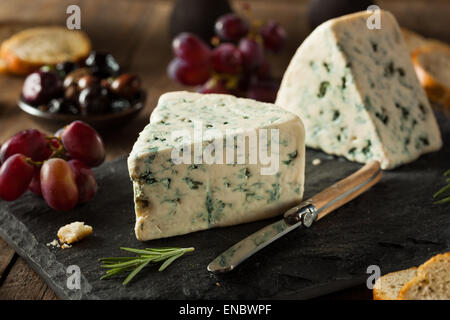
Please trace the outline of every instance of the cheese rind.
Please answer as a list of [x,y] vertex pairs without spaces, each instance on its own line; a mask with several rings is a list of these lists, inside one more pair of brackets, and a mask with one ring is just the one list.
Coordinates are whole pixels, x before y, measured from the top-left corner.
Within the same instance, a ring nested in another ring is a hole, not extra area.
[[364,163],[374,160],[379,160],[383,169],[390,169],[415,160],[422,154],[440,149],[442,145],[439,129],[424,91],[417,78],[406,46],[395,18],[388,12],[380,11],[381,29],[369,29],[366,22],[373,13],[363,12],[357,13],[330,20],[319,26],[300,46],[290,63],[284,76],[277,97],[276,104],[300,116],[305,124],[306,134],[306,145],[313,148],[321,149],[327,153],[343,156],[352,161]]
[[[297,116],[279,108],[275,105],[226,95],[212,94],[205,95],[186,92],[173,92],[162,95],[151,117],[150,123],[141,133],[128,159],[129,172],[134,186],[136,219],[135,232],[138,240],[147,240],[173,236],[215,227],[228,226],[267,218],[282,214],[286,210],[300,202],[303,194],[305,153],[303,124]],[[264,141],[259,138],[263,128],[267,130],[267,148],[271,151],[271,144],[276,142],[271,139],[271,129],[279,129],[279,149],[276,155],[278,169],[271,174],[263,174],[261,169],[271,167],[267,163],[263,164],[260,158],[255,163],[251,163],[248,146],[244,151],[245,163],[226,163],[226,141],[232,140],[231,149],[241,154],[235,143],[240,137],[251,136],[257,137],[258,145]],[[202,145],[204,150],[218,141],[223,141],[223,163],[173,163],[173,152],[183,144],[174,132],[184,130],[191,134],[191,141],[187,141],[184,147],[190,147],[192,152],[196,146]],[[202,123],[204,135],[207,129],[216,129],[220,134],[214,139],[195,135],[195,123]]]

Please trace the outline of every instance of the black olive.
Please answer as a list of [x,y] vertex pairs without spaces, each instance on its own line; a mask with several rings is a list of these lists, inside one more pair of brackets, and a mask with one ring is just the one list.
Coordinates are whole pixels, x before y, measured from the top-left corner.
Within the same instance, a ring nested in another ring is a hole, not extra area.
[[78,101],[82,114],[97,114],[106,113],[110,108],[110,98],[108,92],[108,90],[98,85],[93,85],[95,86],[88,87],[82,90],[79,95]]
[[33,105],[46,104],[50,99],[55,98],[61,96],[62,92],[62,86],[60,78],[56,74],[55,72],[47,71],[40,71],[29,74],[24,82],[22,90],[22,95],[25,101]]
[[85,65],[91,69],[94,75],[100,78],[106,78],[111,76],[115,76],[120,72],[120,67],[117,61],[112,55],[108,53],[98,52],[92,51],[88,57],[85,61]]
[[110,87],[112,92],[118,96],[128,98],[132,97],[140,90],[141,86],[141,81],[139,77],[135,75],[127,73],[128,74],[123,74],[118,77],[111,83]]
[[90,74],[90,70],[87,68],[78,68],[80,69],[76,69],[68,74],[67,75],[65,78],[63,83],[64,87],[64,88],[68,88],[70,86],[75,85],[77,86],[78,84],[78,80],[83,77]]
[[78,88],[80,91],[88,87],[89,87],[100,84],[100,80],[96,77],[90,74],[83,76],[78,79],[77,84]]
[[131,107],[131,105],[130,101],[127,100],[122,98],[120,98],[112,101],[111,106],[113,112],[120,112],[126,109]]
[[56,64],[55,69],[59,74],[61,77],[65,77],[67,75],[71,72],[78,68],[78,65],[75,63],[71,61],[67,61],[65,62],[64,62]]
[[52,99],[48,104],[48,112],[51,113],[58,113],[71,114],[76,115],[80,113],[80,110],[72,103],[68,101],[61,98],[57,99]]
[[72,85],[64,89],[64,98],[68,101],[70,101],[76,103],[78,100],[79,91],[77,86],[76,85]]

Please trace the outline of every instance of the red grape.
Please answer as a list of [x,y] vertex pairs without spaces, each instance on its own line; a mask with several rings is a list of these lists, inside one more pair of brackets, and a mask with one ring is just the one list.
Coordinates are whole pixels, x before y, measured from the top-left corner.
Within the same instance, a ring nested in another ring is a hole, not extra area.
[[212,57],[212,65],[214,69],[218,72],[234,74],[239,72],[243,61],[242,55],[238,48],[234,45],[229,43],[223,43],[216,48],[213,52]]
[[264,47],[275,52],[277,52],[282,49],[286,40],[287,35],[285,30],[277,23],[273,21],[270,21],[260,29],[264,44]]
[[278,83],[274,81],[257,81],[250,84],[247,94],[247,97],[253,99],[264,102],[274,103],[279,87]]
[[199,38],[193,34],[185,32],[180,34],[173,40],[172,44],[173,52],[175,56],[182,59],[187,62],[191,65],[198,65],[208,63],[210,56],[211,52],[209,47]]
[[75,175],[75,179],[78,190],[79,196],[79,202],[84,203],[88,202],[95,194],[97,191],[97,184],[95,178],[91,169],[79,160],[74,159],[69,161],[68,162],[71,168]]
[[27,157],[29,157],[35,161],[42,161],[48,159],[52,152],[50,148],[48,147],[45,134],[35,129],[27,129],[19,132],[12,137],[3,144],[0,151],[0,163],[3,163],[6,159],[14,154],[20,153]]
[[229,94],[229,92],[221,81],[217,81],[216,79],[210,79],[210,80],[201,87],[200,87],[198,91],[199,93],[208,94],[214,93],[217,94]]
[[210,66],[208,64],[196,65],[190,64],[186,61],[179,58],[174,58],[170,63],[168,67],[168,74],[170,78],[179,82],[185,85],[201,85],[207,81],[211,74]]
[[235,14],[231,13],[222,16],[218,19],[215,25],[215,29],[216,33],[221,39],[229,41],[237,41],[241,38],[247,35],[249,31],[249,26],[248,22]]
[[55,137],[61,138],[62,134],[64,130],[64,126],[63,128],[58,129],[54,134]]
[[70,157],[81,161],[91,167],[99,166],[104,160],[105,154],[104,146],[102,140],[96,131],[89,125],[81,121],[74,121],[64,129],[61,138],[65,148]]
[[59,211],[67,211],[72,209],[78,203],[78,191],[75,179],[75,175],[70,166],[65,160],[58,158],[52,158],[52,159],[45,161],[41,168],[40,177],[42,194],[48,205],[52,208]]
[[252,69],[260,65],[264,62],[264,51],[263,47],[259,42],[254,39],[247,38],[243,38],[239,43],[239,49],[242,54],[245,68]]
[[37,195],[42,195],[41,187],[40,182],[40,168],[38,169],[36,169],[33,177],[29,185],[28,189],[32,192]]
[[256,77],[260,80],[267,80],[272,79],[271,71],[269,63],[266,61],[265,61],[257,68],[256,73]]
[[35,171],[35,167],[27,161],[27,158],[22,154],[14,154],[6,160],[3,164],[0,169],[0,198],[6,201],[11,201],[15,200],[21,196],[27,189],[33,177]]

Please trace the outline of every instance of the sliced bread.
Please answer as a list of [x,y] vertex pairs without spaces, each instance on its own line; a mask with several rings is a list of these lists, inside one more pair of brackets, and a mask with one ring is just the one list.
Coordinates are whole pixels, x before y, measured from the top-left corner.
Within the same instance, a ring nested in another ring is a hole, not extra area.
[[407,46],[410,53],[411,53],[423,46],[427,45],[428,44],[428,40],[424,37],[410,30],[405,28],[401,28],[402,34]]
[[434,43],[417,49],[412,55],[413,63],[418,77],[430,100],[441,104],[446,107],[450,107],[450,46]]
[[433,257],[422,265],[417,270],[417,276],[413,278],[403,286],[399,293],[398,298],[402,300],[450,300],[450,252],[443,254],[439,254]]
[[55,64],[65,61],[78,61],[86,57],[91,50],[91,42],[84,32],[76,30],[68,30],[67,28],[59,26],[48,26],[46,27],[40,27],[30,28],[19,32],[3,42],[0,48],[0,58],[6,62],[8,71],[17,74],[26,74],[31,72],[43,65],[50,64]]
[[377,280],[373,289],[373,300],[398,300],[398,295],[404,284],[408,282],[416,276],[417,270],[416,266],[408,269],[395,272],[389,273],[381,277]]
[[432,38],[427,38],[415,32],[405,28],[401,28],[402,34],[407,46],[409,51],[411,54],[417,50],[418,49],[432,44],[443,45],[447,45],[443,42]]
[[[31,27],[32,26],[28,23],[21,23],[7,22],[9,23],[4,23],[0,24],[0,43],[1,43],[9,38],[16,33]],[[4,59],[0,58],[0,73],[6,73],[8,72],[8,68],[7,63]]]

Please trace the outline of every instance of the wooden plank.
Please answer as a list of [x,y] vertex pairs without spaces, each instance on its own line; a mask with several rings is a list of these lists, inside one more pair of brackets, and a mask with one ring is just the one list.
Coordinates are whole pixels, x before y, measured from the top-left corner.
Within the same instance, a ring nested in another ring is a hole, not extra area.
[[2,286],[0,288],[0,300],[12,300],[16,299],[37,300],[54,300],[58,299],[51,289],[44,282],[27,264],[22,258],[18,258],[17,262],[15,263]]
[[5,272],[12,261],[15,253],[13,249],[6,242],[0,238],[0,285],[4,280],[7,275]]

